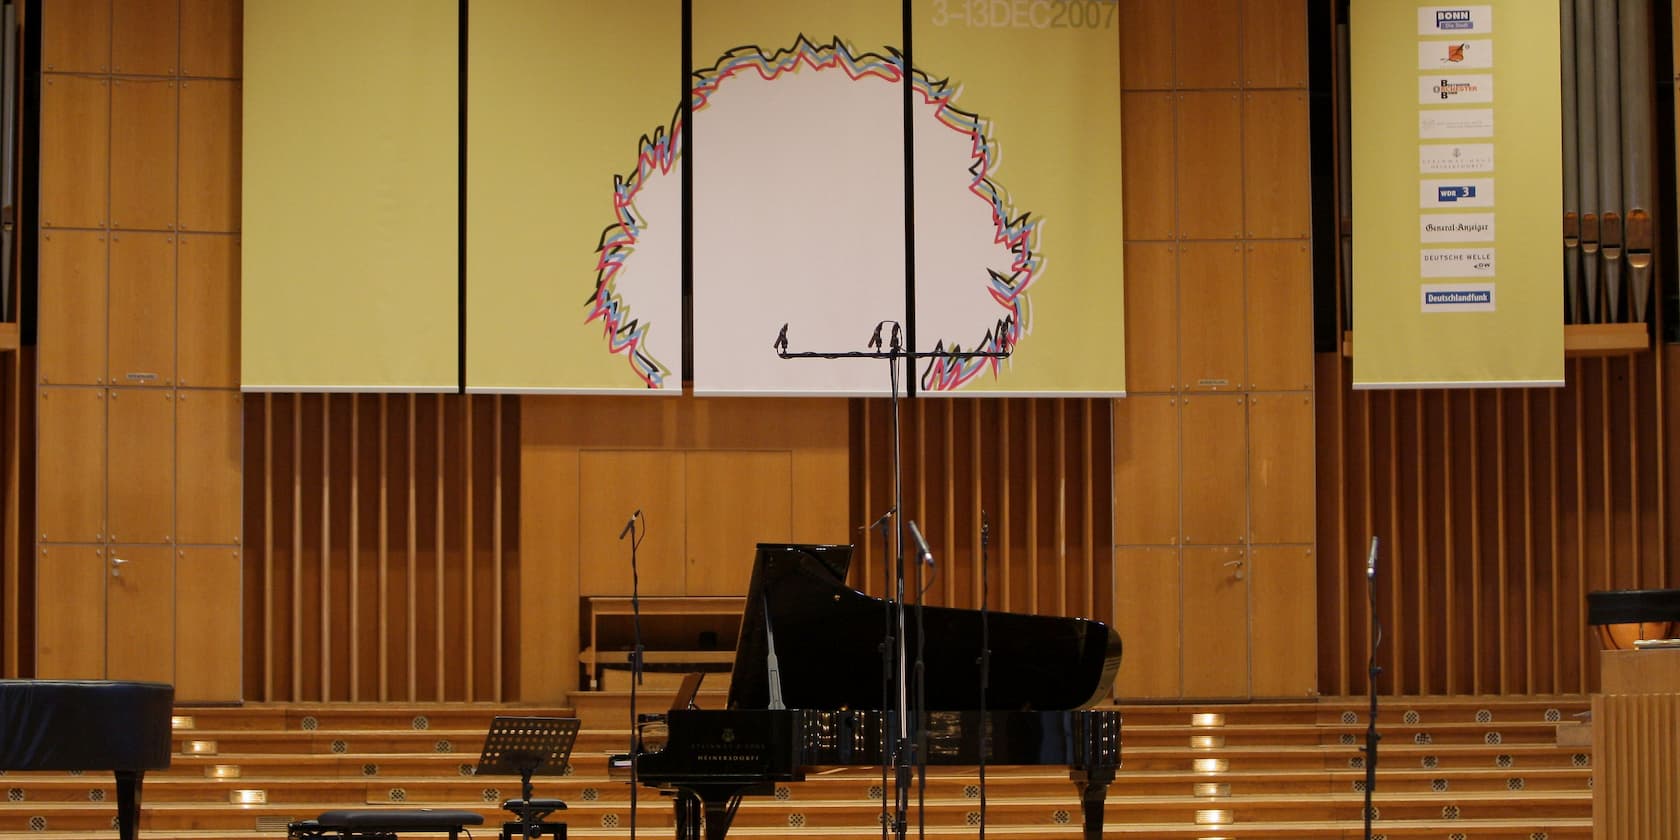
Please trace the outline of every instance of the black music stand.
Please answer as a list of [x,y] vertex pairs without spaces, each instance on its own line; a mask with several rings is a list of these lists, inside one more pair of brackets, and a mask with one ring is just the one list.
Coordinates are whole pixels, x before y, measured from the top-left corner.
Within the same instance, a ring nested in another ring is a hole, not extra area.
[[502,837],[509,837],[508,828],[517,825],[523,838],[539,837],[546,830],[559,839],[564,837],[564,825],[542,822],[549,813],[566,808],[565,802],[557,799],[533,800],[532,778],[534,774],[561,775],[565,774],[580,727],[579,718],[529,717],[496,716],[491,723],[476,771],[476,775],[518,775],[521,779],[521,799],[504,802],[503,807],[519,816],[519,822],[504,827]]

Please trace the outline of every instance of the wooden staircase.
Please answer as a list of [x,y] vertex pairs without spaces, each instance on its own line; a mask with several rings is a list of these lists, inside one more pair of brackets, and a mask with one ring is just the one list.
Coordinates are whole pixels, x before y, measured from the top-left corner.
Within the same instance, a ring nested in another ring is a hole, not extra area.
[[[172,769],[147,775],[141,836],[251,840],[284,836],[286,823],[335,808],[382,806],[463,808],[485,814],[486,825],[473,834],[494,837],[502,800],[517,794],[518,778],[473,776],[485,730],[494,714],[574,714],[585,722],[569,776],[538,778],[537,796],[557,796],[570,804],[561,817],[577,837],[628,837],[627,785],[607,778],[606,757],[628,746],[628,697],[620,692],[592,692],[573,696],[574,709],[468,704],[408,705],[264,705],[180,710]],[[1109,794],[1105,837],[1122,838],[1362,838],[1364,698],[1293,703],[1124,706],[1123,767]],[[1412,698],[1385,700],[1379,721],[1382,740],[1375,834],[1390,840],[1587,840],[1591,834],[1590,749],[1556,745],[1556,726],[1587,708],[1586,697]],[[881,783],[879,768],[839,768],[744,802],[730,836],[806,836],[863,840],[880,837]],[[69,840],[114,836],[114,783],[109,774],[15,773],[0,775],[0,840]],[[987,834],[1076,839],[1079,813],[1072,783],[1053,766],[988,770]],[[922,813],[930,837],[975,836],[978,817],[978,775],[970,768],[931,769]],[[670,836],[673,821],[664,799],[644,789],[638,815],[638,834]],[[669,693],[643,692],[642,710],[668,706]],[[721,706],[722,695],[701,695],[701,706]]]

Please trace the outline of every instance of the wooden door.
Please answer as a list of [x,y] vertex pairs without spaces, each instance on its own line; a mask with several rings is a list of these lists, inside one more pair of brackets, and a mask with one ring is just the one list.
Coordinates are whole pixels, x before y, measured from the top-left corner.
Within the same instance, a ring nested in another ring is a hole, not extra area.
[[685,486],[687,522],[685,583],[687,595],[745,595],[748,586],[757,542],[788,542],[792,529],[792,458],[789,452],[712,451],[687,453]]
[[[174,683],[175,582],[174,551],[166,546],[113,545],[107,548],[108,572],[106,579],[106,679],[139,680]],[[200,609],[227,608],[226,603],[193,605]]]
[[103,549],[92,546],[41,545],[36,572],[36,676],[45,679],[100,679],[105,677],[106,568]]
[[1247,552],[1239,548],[1187,548],[1181,554],[1183,582],[1182,641],[1183,695],[1190,698],[1239,699],[1249,697],[1249,558]]

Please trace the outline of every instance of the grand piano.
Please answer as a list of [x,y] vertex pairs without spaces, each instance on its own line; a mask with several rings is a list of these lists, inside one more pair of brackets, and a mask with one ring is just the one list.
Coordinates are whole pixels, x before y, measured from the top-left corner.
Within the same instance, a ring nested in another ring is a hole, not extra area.
[[[673,709],[665,716],[666,736],[662,745],[646,739],[636,761],[640,783],[674,793],[678,840],[700,840],[703,814],[706,840],[723,840],[742,796],[772,793],[775,783],[799,781],[819,766],[891,764],[883,749],[883,727],[896,732],[896,715],[883,709],[882,643],[886,632],[888,603],[846,586],[851,546],[760,544],[755,560],[725,710]],[[929,606],[923,617],[927,765],[979,765],[982,730],[988,732],[988,765],[1067,765],[1082,805],[1084,838],[1101,838],[1105,794],[1119,764],[1121,720],[1118,711],[1087,708],[1109,698],[1122,647],[1115,631],[1097,621],[1006,613],[989,614],[990,664],[986,703],[979,703],[980,611]],[[772,708],[771,639],[784,707]],[[906,618],[907,646],[913,663],[918,642],[912,610]]]
[[0,771],[110,770],[115,772],[118,800],[118,824],[120,840],[133,840],[137,836],[141,787],[145,771],[170,767],[173,687],[166,684],[135,682],[43,680],[0,680]]

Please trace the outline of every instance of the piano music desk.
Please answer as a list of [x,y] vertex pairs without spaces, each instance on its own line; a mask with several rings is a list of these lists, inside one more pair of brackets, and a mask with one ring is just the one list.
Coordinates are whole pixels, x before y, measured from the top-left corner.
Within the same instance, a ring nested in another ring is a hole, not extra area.
[[[744,605],[743,597],[677,596],[644,596],[639,599],[644,643],[644,665],[688,666],[677,670],[714,670],[727,672],[734,657],[734,636]],[[632,615],[631,598],[624,596],[593,596],[586,599],[589,617],[588,644],[578,657],[585,670],[586,686],[593,691],[601,688],[602,668],[607,665],[628,665],[628,650],[603,650],[603,623],[628,625]],[[681,640],[691,625],[728,625],[729,635],[720,634],[718,650],[695,650]],[[628,641],[628,634],[608,633],[616,640]]]

